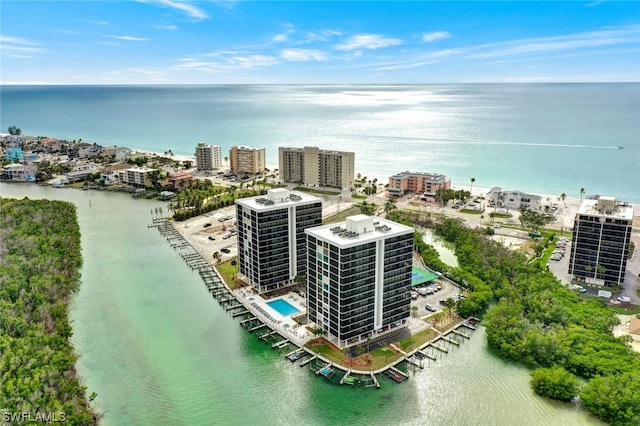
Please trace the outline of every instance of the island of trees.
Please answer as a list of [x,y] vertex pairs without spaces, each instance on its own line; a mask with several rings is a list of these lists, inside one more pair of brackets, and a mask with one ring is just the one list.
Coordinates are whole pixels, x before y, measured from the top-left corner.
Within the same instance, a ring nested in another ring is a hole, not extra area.
[[45,200],[15,200],[0,197],[0,405],[4,416],[28,415],[29,422],[52,420],[75,425],[97,424],[99,416],[94,412],[76,375],[75,364],[77,357],[69,340],[72,332],[68,317],[70,297],[78,289],[81,263],[80,234],[75,208],[71,203]]

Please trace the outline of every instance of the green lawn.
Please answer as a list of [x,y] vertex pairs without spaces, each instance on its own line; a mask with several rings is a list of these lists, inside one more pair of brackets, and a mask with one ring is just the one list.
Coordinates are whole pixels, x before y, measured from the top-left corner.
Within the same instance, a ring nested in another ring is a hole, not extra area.
[[[359,206],[353,206],[348,209],[340,211],[340,212],[328,217],[323,220],[323,224],[328,224],[340,222],[344,222],[348,216],[352,216],[361,213],[361,210]],[[377,209],[376,205],[373,209]]]
[[236,282],[234,278],[238,271],[238,264],[232,265],[232,262],[237,262],[237,258],[234,258],[219,264],[215,266],[216,269],[220,274],[227,285],[233,290],[239,287]]
[[313,188],[303,187],[296,187],[292,190],[303,192],[318,194],[323,195],[340,195],[340,192],[331,191],[327,190],[321,190]]

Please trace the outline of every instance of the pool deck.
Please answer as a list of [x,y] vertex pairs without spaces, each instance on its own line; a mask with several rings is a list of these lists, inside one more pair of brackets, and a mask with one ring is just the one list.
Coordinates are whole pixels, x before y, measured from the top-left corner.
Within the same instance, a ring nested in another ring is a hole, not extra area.
[[[273,299],[266,299],[255,293],[250,289],[245,287],[233,291],[234,296],[246,307],[263,322],[283,336],[292,340],[296,345],[300,347],[314,336],[305,328],[292,319],[293,316],[302,315],[306,314],[306,308],[304,305],[304,299],[296,293],[291,292]],[[282,299],[296,308],[299,312],[289,316],[284,316],[266,303],[276,299]],[[267,313],[269,317],[263,314]]]

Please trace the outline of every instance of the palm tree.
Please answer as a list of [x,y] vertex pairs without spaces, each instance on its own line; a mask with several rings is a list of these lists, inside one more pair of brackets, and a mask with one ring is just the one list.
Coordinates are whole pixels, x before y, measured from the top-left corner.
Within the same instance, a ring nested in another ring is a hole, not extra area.
[[473,185],[476,180],[475,177],[471,177],[470,180],[471,183],[470,192],[472,194]]
[[581,188],[580,191],[580,202],[582,202],[583,196],[585,193],[585,188]]
[[566,194],[563,192],[560,196],[561,201],[562,201],[564,206],[566,207],[565,198],[566,200]]

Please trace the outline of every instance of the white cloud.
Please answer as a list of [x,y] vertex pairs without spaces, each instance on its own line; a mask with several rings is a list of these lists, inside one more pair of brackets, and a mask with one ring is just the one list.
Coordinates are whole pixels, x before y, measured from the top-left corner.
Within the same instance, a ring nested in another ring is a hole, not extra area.
[[518,40],[474,46],[473,50],[478,51],[470,57],[481,59],[545,53],[581,49],[585,49],[623,44],[638,44],[640,40],[640,26],[635,25],[613,29],[607,29],[581,33],[559,36]]
[[320,50],[308,49],[286,49],[281,52],[281,56],[284,60],[292,62],[296,62],[317,61],[323,61],[327,60],[326,54]]
[[180,1],[174,0],[156,0],[153,2],[184,12],[191,17],[200,20],[209,18],[206,12],[200,8],[192,4]]
[[343,34],[338,31],[329,29],[325,29],[318,32],[309,32],[305,34],[305,42],[323,41],[325,42],[329,40],[333,37],[340,36]]
[[272,40],[275,42],[284,42],[288,40],[289,39],[288,34],[279,34],[275,36],[274,36]]
[[421,39],[422,42],[431,42],[439,39],[443,39],[450,38],[451,36],[449,32],[443,31],[438,31],[429,33],[423,35]]
[[15,37],[11,37],[0,35],[0,43],[6,43],[24,45],[34,45],[35,43],[30,41],[26,39]]
[[221,57],[220,61],[205,61],[190,57],[183,58],[178,60],[180,63],[173,68],[179,70],[183,70],[200,71],[209,73],[213,73],[227,71],[243,70],[261,67],[271,66],[280,63],[275,57],[263,55],[250,55],[240,56],[242,55],[227,56],[226,53],[221,53],[214,56]]
[[155,29],[164,30],[176,30],[179,28],[175,25],[157,25],[152,27]]
[[125,41],[149,41],[149,39],[147,38],[131,36],[112,36],[112,38]]
[[29,40],[22,38],[6,36],[0,35],[0,52],[4,53],[6,52],[29,53],[41,52],[43,50],[35,43]]
[[348,51],[360,49],[378,49],[402,44],[402,40],[395,38],[386,38],[380,35],[372,34],[362,34],[354,36],[348,41],[342,44],[336,45],[335,49],[343,51]]

